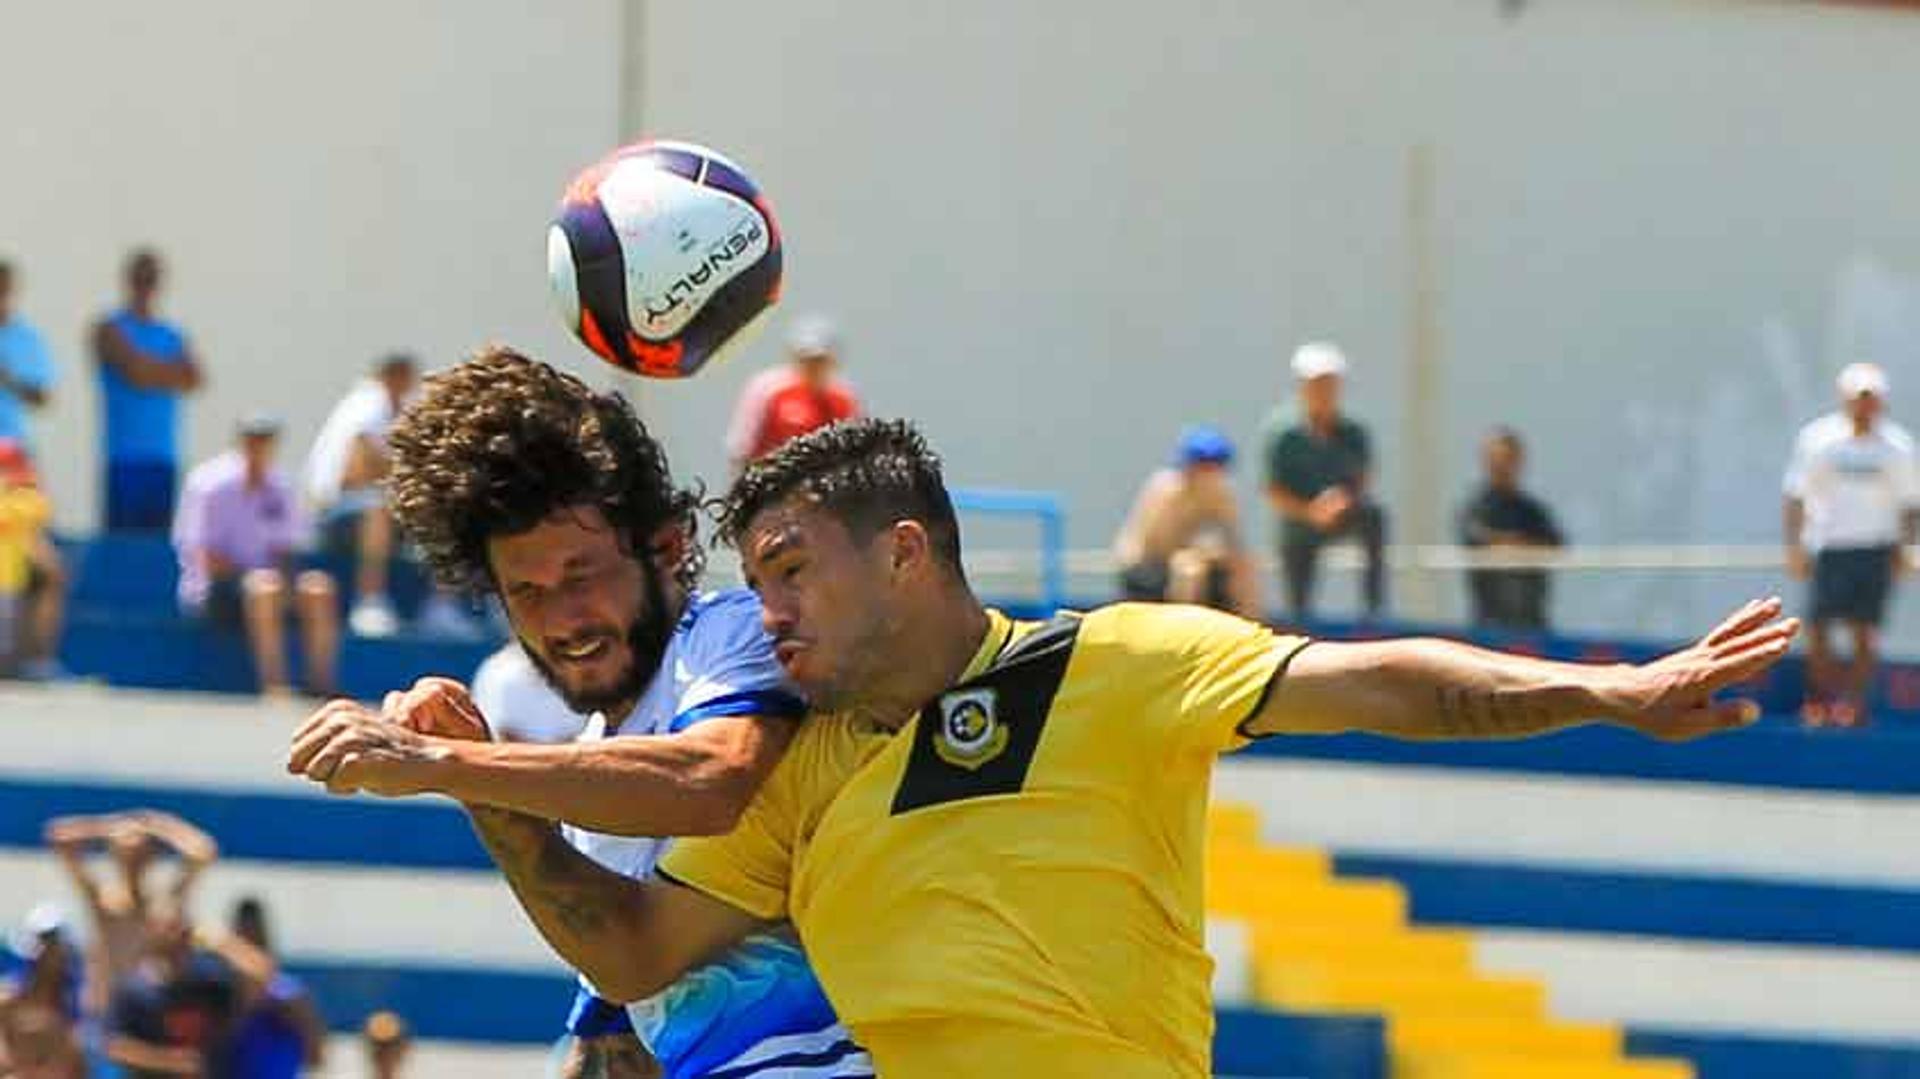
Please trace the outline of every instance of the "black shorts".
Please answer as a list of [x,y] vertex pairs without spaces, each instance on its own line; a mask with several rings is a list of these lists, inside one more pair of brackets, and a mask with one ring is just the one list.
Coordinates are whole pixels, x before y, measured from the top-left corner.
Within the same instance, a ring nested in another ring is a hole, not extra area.
[[1170,581],[1169,565],[1165,562],[1147,561],[1124,567],[1119,573],[1119,582],[1122,598],[1129,601],[1142,601],[1151,602],[1164,601]]
[[224,577],[212,581],[209,585],[204,603],[194,612],[197,617],[224,632],[238,631],[244,624],[243,600],[240,579],[233,577]]
[[1815,555],[1812,583],[1811,618],[1815,621],[1843,621],[1877,626],[1882,622],[1893,579],[1894,546],[1823,549]]

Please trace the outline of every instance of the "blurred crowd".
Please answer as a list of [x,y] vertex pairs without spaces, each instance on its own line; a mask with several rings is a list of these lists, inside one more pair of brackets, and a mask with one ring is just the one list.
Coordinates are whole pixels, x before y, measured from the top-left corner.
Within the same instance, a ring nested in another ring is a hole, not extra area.
[[[219,854],[208,834],[175,816],[149,809],[107,815],[63,817],[47,822],[44,839],[64,868],[83,919],[76,925],[57,900],[34,906],[0,952],[0,1075],[24,1079],[72,1079],[93,1076],[290,1079],[321,1067],[326,1055],[326,1026],[307,986],[281,968],[266,908],[257,897],[240,898],[222,923],[205,922],[194,910],[196,887]],[[365,1021],[366,1073],[381,1078],[398,1076],[410,1042],[402,1019],[381,1011]]]
[[[1791,577],[1807,583],[1808,665],[1802,719],[1808,726],[1856,726],[1864,722],[1880,650],[1879,634],[1895,583],[1912,570],[1912,552],[1920,537],[1920,472],[1911,435],[1884,414],[1891,384],[1883,368],[1858,361],[1843,368],[1836,380],[1838,408],[1806,424],[1794,440],[1783,480],[1783,549]],[[1310,341],[1291,356],[1292,391],[1275,407],[1261,435],[1264,494],[1277,526],[1277,560],[1288,617],[1297,624],[1312,623],[1321,552],[1331,544],[1352,543],[1362,555],[1362,623],[1377,621],[1386,610],[1388,512],[1376,491],[1376,464],[1367,427],[1343,407],[1349,360],[1335,344]],[[1127,598],[1208,604],[1258,618],[1265,610],[1230,472],[1236,455],[1233,441],[1218,428],[1196,425],[1182,431],[1170,464],[1148,475],[1113,543],[1120,591]],[[1496,556],[1465,574],[1473,625],[1483,632],[1537,634],[1549,630],[1549,572],[1527,553],[1562,548],[1568,538],[1545,502],[1523,485],[1527,448],[1517,429],[1500,425],[1480,442],[1481,480],[1458,504],[1455,538],[1463,547]],[[1847,639],[1844,658],[1832,639],[1838,631]]]
[[[182,400],[203,389],[208,375],[186,332],[162,311],[166,269],[158,252],[142,249],[128,255],[120,302],[96,321],[89,336],[101,406],[101,520],[108,530],[170,533],[179,561],[178,604],[184,615],[246,638],[263,693],[333,693],[342,634],[385,638],[405,629],[392,595],[393,567],[408,564],[383,497],[387,430],[418,389],[419,364],[404,351],[382,355],[347,388],[307,450],[298,481],[279,465],[282,425],[271,413],[252,414],[238,423],[231,448],[181,474]],[[1908,567],[1920,499],[1912,439],[1884,414],[1889,382],[1880,367],[1856,362],[1839,379],[1840,408],[1808,424],[1796,439],[1784,483],[1783,537],[1788,567],[1807,587],[1811,621],[1807,723],[1845,726],[1861,722],[1889,593]],[[1392,513],[1380,495],[1369,427],[1344,406],[1350,360],[1336,344],[1320,341],[1299,346],[1290,360],[1291,385],[1259,434],[1262,489],[1275,525],[1279,585],[1290,621],[1312,622],[1323,551],[1351,543],[1361,558],[1361,622],[1375,622],[1387,612],[1387,555]],[[1231,474],[1237,447],[1218,427],[1194,426],[1182,432],[1169,463],[1146,477],[1114,541],[1119,593],[1128,598],[1199,602],[1258,616],[1265,612],[1262,582],[1249,553]],[[0,676],[55,679],[68,571],[47,532],[52,506],[35,469],[26,417],[47,405],[56,389],[55,366],[40,334],[15,308],[16,273],[0,261]],[[1524,554],[1558,548],[1568,539],[1546,503],[1523,484],[1528,449],[1517,428],[1487,431],[1480,446],[1481,480],[1458,503],[1456,541],[1470,549],[1518,556],[1464,575],[1474,627],[1500,633],[1542,633],[1550,626],[1550,574]],[[738,399],[724,442],[733,469],[814,428],[862,414],[860,398],[839,375],[840,337],[830,321],[809,315],[791,326],[787,362],[755,375]],[[490,621],[452,593],[430,587],[409,628],[419,635],[463,640],[505,635],[496,611]],[[1849,645],[1843,659],[1830,638],[1837,628]]]

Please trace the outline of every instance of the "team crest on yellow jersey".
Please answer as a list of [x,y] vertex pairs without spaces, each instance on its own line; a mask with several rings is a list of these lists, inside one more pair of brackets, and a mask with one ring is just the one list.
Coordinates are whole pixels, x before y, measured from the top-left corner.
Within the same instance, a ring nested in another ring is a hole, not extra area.
[[972,771],[993,760],[1005,750],[1008,742],[1008,730],[999,720],[996,710],[996,695],[993,689],[982,687],[951,693],[941,698],[939,706],[940,724],[934,740],[936,754],[948,764]]

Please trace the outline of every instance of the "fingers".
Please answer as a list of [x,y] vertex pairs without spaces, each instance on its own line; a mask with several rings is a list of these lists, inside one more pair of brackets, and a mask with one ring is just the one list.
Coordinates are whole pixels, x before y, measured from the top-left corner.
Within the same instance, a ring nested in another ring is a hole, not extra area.
[[1655,726],[1642,727],[1643,732],[1665,742],[1685,742],[1716,734],[1749,726],[1761,717],[1761,708],[1755,701],[1744,699],[1730,699],[1710,702],[1664,719]]
[[1761,600],[1749,601],[1730,615],[1703,639],[1702,644],[1710,647],[1716,646],[1748,632],[1778,616],[1782,609],[1782,601],[1777,597],[1770,597]]
[[1763,647],[1776,641],[1791,641],[1802,625],[1796,617],[1772,621],[1721,642],[1710,649],[1710,656],[1716,660],[1735,656],[1754,648]]
[[334,700],[321,707],[295,734],[287,765],[288,772],[292,774],[304,773],[310,760],[328,741],[335,726],[343,717],[360,710],[358,705],[346,700]]

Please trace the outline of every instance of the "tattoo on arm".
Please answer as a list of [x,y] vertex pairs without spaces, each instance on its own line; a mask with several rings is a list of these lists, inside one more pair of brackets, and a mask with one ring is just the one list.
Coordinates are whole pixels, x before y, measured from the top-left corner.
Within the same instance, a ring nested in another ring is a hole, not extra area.
[[1443,736],[1473,738],[1519,737],[1554,729],[1561,725],[1549,709],[1525,691],[1504,691],[1451,686],[1435,687],[1435,707],[1439,722],[1439,731]]
[[619,885],[630,883],[597,865],[570,846],[552,823],[511,811],[477,805],[468,807],[479,837],[538,927],[561,954],[572,961],[575,951],[612,926],[622,902]]

